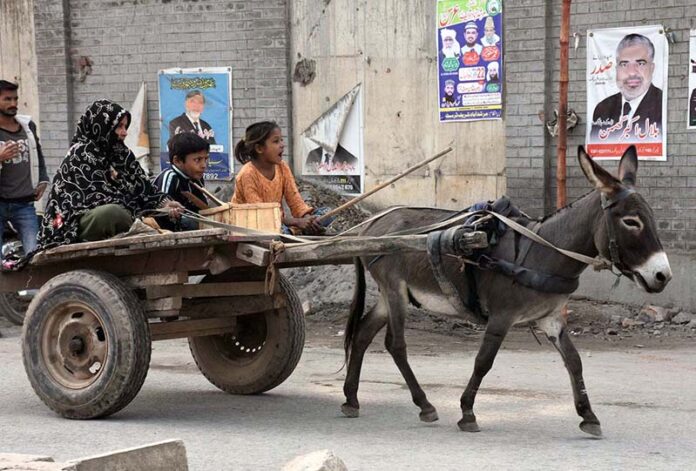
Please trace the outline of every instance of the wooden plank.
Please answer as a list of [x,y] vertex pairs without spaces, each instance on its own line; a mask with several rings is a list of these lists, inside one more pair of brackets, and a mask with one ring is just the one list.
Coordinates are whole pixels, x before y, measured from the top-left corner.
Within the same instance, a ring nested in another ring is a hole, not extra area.
[[218,318],[161,322],[150,323],[150,327],[151,337],[153,341],[169,339],[221,334],[226,332],[230,332],[234,330],[237,322],[235,317],[229,317],[225,318]]
[[208,298],[196,298],[184,300],[180,313],[181,317],[198,318],[227,317],[245,315],[272,310],[278,308],[283,307],[285,302],[284,298],[267,296],[253,295],[255,296],[243,296]]
[[264,294],[265,290],[264,282],[260,281],[252,282],[207,283],[199,284],[162,286],[147,286],[147,299],[165,298],[174,296],[187,298],[208,297],[242,296]]
[[301,263],[307,261],[317,261],[326,259],[381,255],[393,253],[414,252],[426,252],[427,235],[394,236],[344,238],[311,245],[286,243],[285,248],[278,256],[278,262],[285,263]]
[[166,297],[168,298],[150,299],[146,300],[144,307],[146,311],[157,311],[174,310],[182,308],[182,297]]
[[270,259],[270,251],[262,247],[253,244],[241,243],[237,245],[236,257],[240,259],[258,266],[267,266]]
[[[171,272],[187,272],[191,274],[205,274],[209,272],[210,254],[212,247],[205,245],[201,246],[172,249],[165,251],[152,251],[120,257],[109,256],[91,257],[79,259],[55,260],[51,259],[40,265],[31,264],[20,271],[12,272],[0,272],[0,292],[11,292],[24,289],[39,288],[47,281],[57,275],[74,270],[92,269],[111,273],[117,276],[126,276],[152,274]],[[245,262],[232,257],[226,269],[237,268],[242,269],[257,268]],[[227,249],[228,245],[219,245],[214,248],[219,251]]]
[[228,232],[223,229],[216,228],[202,230],[178,232],[174,232],[163,234],[150,234],[110,239],[100,241],[88,242],[83,242],[60,246],[43,252],[43,254],[48,255],[86,250],[84,251],[90,251],[100,248],[130,246],[135,244],[148,242],[153,243],[161,242],[166,245],[166,241],[175,240],[182,241],[188,239],[199,239],[203,237],[211,237],[224,235]]
[[180,317],[180,309],[171,309],[173,310],[153,311],[147,311],[146,313],[148,318],[161,318]]
[[138,287],[183,284],[188,281],[188,272],[174,272],[172,273],[161,273],[138,275],[134,275],[122,277],[125,282],[132,286]]
[[[359,237],[341,238],[315,244],[301,244],[285,243],[285,249],[278,255],[278,262],[285,265],[298,264],[305,262],[336,259],[343,259],[350,257],[384,255],[407,252],[426,252],[427,234],[413,235],[399,236]],[[487,243],[484,232],[473,232],[463,234],[464,242],[472,248],[486,247]]]

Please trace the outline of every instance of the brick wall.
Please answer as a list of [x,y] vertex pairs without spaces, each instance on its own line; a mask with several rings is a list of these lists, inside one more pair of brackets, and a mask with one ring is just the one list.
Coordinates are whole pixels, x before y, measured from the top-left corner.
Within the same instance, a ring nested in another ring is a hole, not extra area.
[[[568,196],[569,202],[588,191],[589,187],[576,162],[576,147],[584,143],[587,120],[585,75],[586,63],[586,33],[588,29],[659,24],[674,30],[676,43],[669,46],[667,162],[640,162],[638,186],[655,211],[661,238],[666,247],[678,251],[696,249],[696,133],[686,129],[688,41],[692,18],[696,17],[696,5],[692,2],[651,2],[643,0],[625,0],[621,2],[573,0],[570,31],[582,34],[579,48],[574,52],[571,41],[569,72],[569,108],[575,109],[582,121],[568,136]],[[555,205],[555,170],[556,140],[547,136],[535,114],[542,109],[548,112],[558,106],[560,2],[549,0],[517,0],[506,3],[506,60],[508,87],[506,115],[508,192],[525,208],[536,215],[550,211]],[[604,166],[615,172],[617,162],[606,162]]]
[[71,105],[72,99],[71,76],[67,73],[69,57],[67,53],[68,28],[64,12],[64,0],[43,0],[34,2],[35,44],[37,58],[38,86],[40,109],[40,136],[49,176],[53,175],[68,148],[73,127],[74,118]]
[[[125,106],[131,105],[143,80],[147,85],[150,141],[153,159],[158,163],[159,147],[159,114],[157,74],[160,69],[176,67],[224,66],[232,69],[233,143],[241,137],[246,126],[260,119],[274,119],[289,133],[288,76],[287,53],[288,31],[286,2],[282,0],[267,0],[262,2],[240,0],[37,0],[35,4],[42,130],[50,167],[53,171],[65,154],[76,121],[87,106],[96,99],[109,98]],[[92,73],[80,82],[77,64],[81,56],[88,56],[92,62]]]

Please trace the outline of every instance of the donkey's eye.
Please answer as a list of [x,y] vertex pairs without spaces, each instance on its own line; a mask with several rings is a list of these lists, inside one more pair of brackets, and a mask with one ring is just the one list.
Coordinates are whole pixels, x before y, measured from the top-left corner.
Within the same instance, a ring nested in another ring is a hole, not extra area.
[[625,217],[621,219],[622,224],[628,228],[632,230],[641,230],[643,226],[643,225],[639,218],[635,217]]

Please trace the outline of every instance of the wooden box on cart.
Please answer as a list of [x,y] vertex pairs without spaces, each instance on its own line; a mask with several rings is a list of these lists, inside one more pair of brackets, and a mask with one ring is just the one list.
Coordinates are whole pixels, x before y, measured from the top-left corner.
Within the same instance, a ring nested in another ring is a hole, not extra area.
[[[225,205],[199,211],[201,215],[212,219],[215,221],[265,232],[280,233],[281,227],[281,209],[279,203],[268,203],[238,204],[226,203]],[[201,222],[202,227],[206,226],[205,222]]]

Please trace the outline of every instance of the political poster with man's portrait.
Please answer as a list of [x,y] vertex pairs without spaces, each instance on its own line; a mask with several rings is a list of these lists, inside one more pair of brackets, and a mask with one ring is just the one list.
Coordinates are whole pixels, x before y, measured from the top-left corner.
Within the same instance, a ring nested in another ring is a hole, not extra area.
[[696,28],[690,31],[689,63],[688,64],[688,102],[687,125],[687,129],[696,129]]
[[596,159],[619,159],[629,145],[635,145],[640,160],[666,161],[667,111],[668,45],[662,25],[622,28],[616,28],[588,31],[587,40],[587,117],[586,146],[589,154]]
[[437,37],[439,118],[440,122],[502,119],[503,67],[503,0],[437,0]]
[[231,102],[231,69],[224,67],[209,67],[211,68],[169,69],[159,71],[160,135],[160,161],[162,169],[167,169],[170,165],[167,143],[172,136],[185,132],[195,133],[207,141],[210,145],[209,164],[204,176],[205,180],[230,180],[233,176],[231,137],[232,109]]

